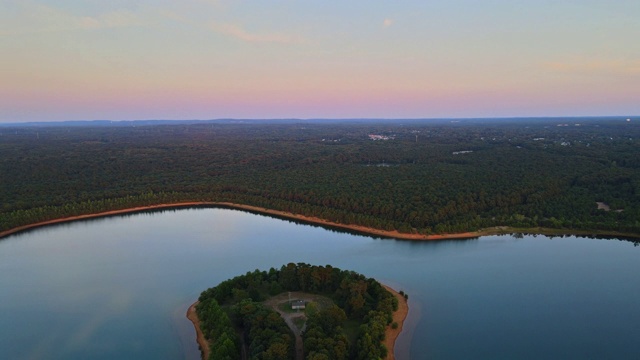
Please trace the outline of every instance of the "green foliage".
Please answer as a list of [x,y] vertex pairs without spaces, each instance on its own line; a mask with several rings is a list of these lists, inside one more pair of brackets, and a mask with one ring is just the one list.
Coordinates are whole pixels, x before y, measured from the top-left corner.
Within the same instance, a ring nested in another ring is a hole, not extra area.
[[258,302],[254,302],[250,299],[243,299],[231,308],[237,321],[237,325],[242,328],[247,339],[249,351],[249,358],[254,359],[274,360],[293,358],[294,340],[287,325],[277,312],[267,308],[263,304]]
[[[582,126],[555,126],[567,119],[482,123],[407,122],[332,124],[219,124],[84,128],[0,128],[0,231],[51,219],[148,205],[189,201],[223,201],[257,206],[317,217],[336,222],[404,232],[428,234],[466,231],[495,226],[543,227],[640,233],[640,127],[635,123],[600,120],[577,120]],[[387,141],[371,141],[368,134],[393,136]],[[598,210],[595,202],[603,202],[612,207],[610,211]]]
[[[354,272],[341,270],[330,266],[317,266],[300,263],[288,263],[277,270],[272,268],[268,272],[256,270],[224,281],[215,287],[203,291],[199,299],[198,315],[202,317],[203,330],[210,340],[228,345],[229,341],[219,339],[221,333],[228,333],[227,325],[231,323],[222,307],[217,304],[224,304],[230,311],[235,327],[246,338],[251,358],[264,359],[281,359],[282,354],[293,354],[293,339],[283,319],[275,312],[245,295],[254,292],[260,297],[266,297],[275,282],[285,291],[303,291],[331,296],[336,304],[319,307],[312,303],[304,310],[308,317],[303,339],[306,358],[353,359],[358,354],[385,354],[386,351],[381,343],[386,328],[391,322],[395,297],[387,291],[376,281]],[[358,321],[361,325],[354,341],[350,341],[342,329],[348,321]],[[237,352],[239,354],[239,344],[236,340]]]
[[210,345],[211,352],[209,358],[212,359],[240,359],[240,354],[238,348],[239,342],[227,313],[222,309],[216,300],[211,298],[201,300],[196,309],[201,325],[201,329],[206,338],[211,340]]

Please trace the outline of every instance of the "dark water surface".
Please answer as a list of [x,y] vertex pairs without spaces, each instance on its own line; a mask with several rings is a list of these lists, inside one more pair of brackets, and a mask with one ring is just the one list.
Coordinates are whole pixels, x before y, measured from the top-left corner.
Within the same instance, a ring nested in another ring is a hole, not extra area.
[[257,269],[264,270],[290,262],[304,262],[353,270],[408,292],[410,299],[409,331],[400,336],[397,353],[400,359],[505,358],[640,358],[640,248],[627,241],[566,238],[490,236],[471,241],[419,242],[373,239],[369,237],[347,234],[232,210],[216,209],[188,209],[77,222],[39,229],[0,240],[0,359],[197,359],[199,355],[193,329],[183,314],[201,291],[231,277]]

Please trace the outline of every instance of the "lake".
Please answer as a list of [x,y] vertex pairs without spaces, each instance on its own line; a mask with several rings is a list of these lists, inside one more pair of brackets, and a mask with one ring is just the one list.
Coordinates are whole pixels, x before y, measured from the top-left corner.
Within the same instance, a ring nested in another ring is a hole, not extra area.
[[192,325],[185,317],[186,310],[202,291],[226,279],[255,269],[266,270],[294,261],[353,270],[409,293],[410,319],[396,346],[398,359],[595,358],[638,358],[640,354],[640,248],[627,241],[576,238],[489,236],[471,240],[416,242],[371,238],[229,209],[195,208],[102,218],[41,228],[0,240],[0,359],[199,359],[199,354]]

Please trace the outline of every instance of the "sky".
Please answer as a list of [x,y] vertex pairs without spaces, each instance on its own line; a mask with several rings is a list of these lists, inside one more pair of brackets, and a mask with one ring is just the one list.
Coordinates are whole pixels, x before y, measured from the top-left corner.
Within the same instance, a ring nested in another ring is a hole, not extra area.
[[109,0],[0,0],[0,122],[91,120],[262,118],[404,118],[640,115],[640,0],[526,0],[438,0],[402,1],[266,0],[244,1],[208,0]]

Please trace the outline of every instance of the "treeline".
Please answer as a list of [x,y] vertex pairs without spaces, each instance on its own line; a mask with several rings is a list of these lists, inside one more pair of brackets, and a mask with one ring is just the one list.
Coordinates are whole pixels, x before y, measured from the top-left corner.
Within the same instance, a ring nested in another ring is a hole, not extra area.
[[216,359],[229,360],[240,359],[240,347],[241,343],[226,311],[220,306],[216,300],[211,299],[201,299],[196,309],[200,324],[201,329],[205,338],[209,340],[209,346],[210,350],[209,359]]
[[[308,314],[307,329],[303,335],[305,355],[306,359],[376,359],[386,357],[387,350],[382,343],[386,328],[392,321],[392,314],[398,307],[397,299],[375,280],[354,272],[343,270],[330,266],[315,266],[302,263],[290,263],[278,269],[272,268],[268,271],[256,271],[224,281],[217,286],[206,290],[200,296],[197,312],[200,319],[203,332],[212,343],[212,353],[225,354],[237,354],[240,350],[228,351],[229,344],[241,344],[238,340],[232,337],[231,322],[225,316],[227,313],[245,337],[252,332],[264,333],[264,330],[257,331],[247,322],[245,314],[259,313],[269,329],[277,328],[282,330],[287,327],[276,326],[278,314],[266,308],[258,302],[285,291],[300,291],[328,296],[336,303],[332,306],[324,309],[310,307]],[[258,341],[248,336],[252,357],[263,359],[271,359],[268,354],[281,354],[292,349],[292,342],[287,342],[283,332],[269,332],[267,336],[258,336]],[[342,328],[347,320],[360,324],[353,339],[349,339]],[[225,306],[230,310],[226,313],[222,310]]]
[[129,195],[124,197],[95,200],[88,200],[81,202],[71,202],[56,206],[48,205],[40,207],[29,208],[17,210],[4,214],[0,219],[0,229],[9,229],[21,226],[45,221],[55,219],[116,210],[127,209],[138,207],[187,201],[191,198],[187,194],[171,193],[155,193],[149,192],[138,195]]
[[[252,125],[222,124],[95,128],[35,128],[1,129],[0,141],[0,231],[49,219],[160,203],[190,201],[228,201],[314,216],[336,222],[404,232],[429,234],[467,231],[496,226],[537,227],[640,233],[640,127],[634,122],[586,121],[578,126],[551,119],[545,122],[519,122],[452,124],[434,123],[288,124]],[[387,140],[370,141],[370,134],[385,136]],[[596,202],[608,204],[610,211],[598,210]]]
[[[210,342],[210,352],[209,359],[222,360],[232,360],[241,358],[241,351],[240,347],[243,343],[247,343],[247,354],[250,359],[276,360],[293,358],[294,340],[287,325],[277,312],[267,308],[263,304],[253,301],[249,298],[243,299],[226,310],[221,307],[214,298],[201,300],[197,307],[197,314],[201,321],[201,329],[206,337]],[[240,333],[243,339],[239,338],[235,328],[240,329]],[[229,313],[234,320],[234,324],[230,321]]]

